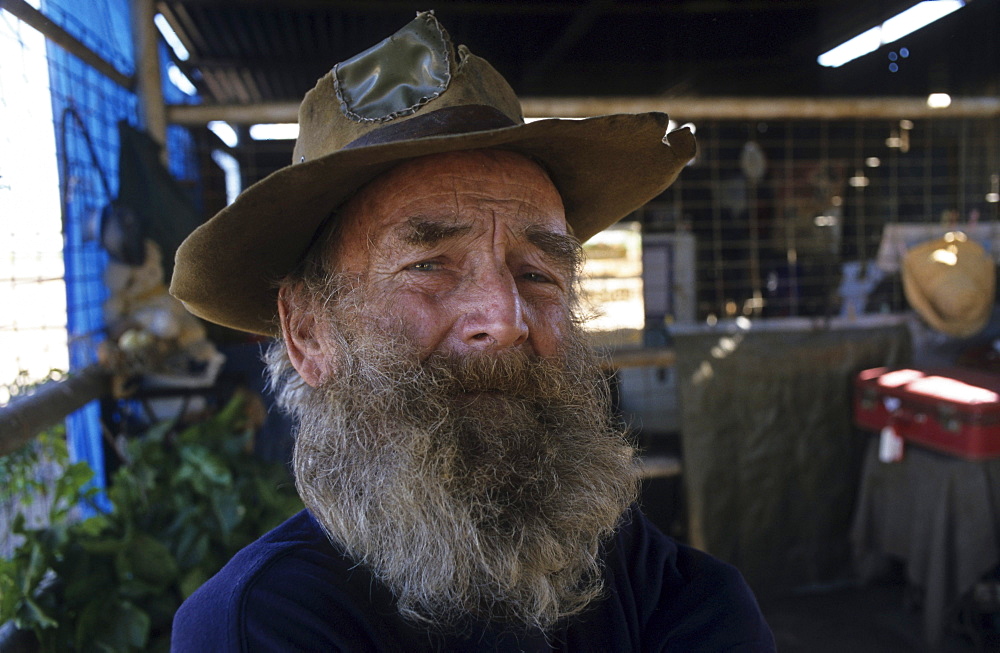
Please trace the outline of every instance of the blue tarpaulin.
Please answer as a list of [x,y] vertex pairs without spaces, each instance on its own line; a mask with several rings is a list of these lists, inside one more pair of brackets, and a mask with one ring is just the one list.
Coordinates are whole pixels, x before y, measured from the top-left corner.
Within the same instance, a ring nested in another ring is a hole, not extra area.
[[[121,87],[64,50],[50,43],[47,50],[63,206],[64,252],[70,370],[80,369],[96,362],[99,343],[106,337],[103,305],[108,295],[103,277],[108,258],[99,241],[101,209],[118,195],[119,121],[140,126],[138,99],[134,93]],[[44,0],[40,11],[126,75],[135,73],[129,0],[103,0],[83,3],[78,0]],[[103,489],[105,482],[105,460],[99,402],[92,402],[66,420],[71,459],[88,463],[95,472],[95,484]],[[196,178],[191,140],[185,129],[171,128],[171,169],[189,179]],[[98,508],[108,509],[107,497],[100,495]]]

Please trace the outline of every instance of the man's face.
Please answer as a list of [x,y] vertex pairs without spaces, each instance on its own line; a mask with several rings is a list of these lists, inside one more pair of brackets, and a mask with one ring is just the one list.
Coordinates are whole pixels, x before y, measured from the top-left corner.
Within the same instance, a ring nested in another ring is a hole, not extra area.
[[344,208],[325,278],[292,282],[282,289],[281,310],[287,358],[310,388],[297,387],[283,399],[298,419],[294,460],[297,487],[307,507],[332,537],[356,560],[369,566],[397,597],[400,614],[440,624],[461,617],[499,618],[541,627],[582,609],[602,591],[597,551],[635,495],[632,450],[610,412],[608,392],[595,357],[573,316],[573,285],[580,254],[579,242],[567,234],[560,197],[541,169],[519,155],[503,152],[466,152],[422,158],[400,166],[363,189]]
[[342,208],[342,229],[334,254],[338,272],[362,275],[375,304],[368,314],[379,315],[383,327],[402,331],[426,356],[434,352],[454,355],[519,347],[544,358],[554,355],[566,327],[578,257],[578,244],[567,232],[561,197],[542,169],[521,155],[499,151],[471,151],[428,156],[400,165],[365,188]]

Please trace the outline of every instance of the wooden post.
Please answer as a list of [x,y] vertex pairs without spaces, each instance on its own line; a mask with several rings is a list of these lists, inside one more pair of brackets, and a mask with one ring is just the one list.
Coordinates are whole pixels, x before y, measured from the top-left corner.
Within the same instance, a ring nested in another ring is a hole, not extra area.
[[136,67],[137,92],[144,126],[151,137],[162,146],[162,160],[166,164],[166,119],[167,111],[162,91],[157,33],[154,21],[155,11],[154,0],[133,0],[132,5],[135,61]]
[[47,428],[54,425],[85,404],[110,392],[109,375],[100,366],[92,365],[69,375],[66,379],[47,383],[39,387],[31,394],[24,397],[16,397],[7,405],[0,408],[0,457],[10,453],[31,440]]

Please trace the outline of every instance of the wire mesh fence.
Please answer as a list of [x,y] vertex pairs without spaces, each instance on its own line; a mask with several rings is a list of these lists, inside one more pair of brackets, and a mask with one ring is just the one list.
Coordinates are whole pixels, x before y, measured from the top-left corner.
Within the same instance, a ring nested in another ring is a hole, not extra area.
[[[625,220],[630,230],[639,229],[649,244],[652,234],[690,234],[693,245],[693,275],[673,272],[667,292],[692,298],[693,306],[658,315],[645,309],[647,327],[652,319],[709,321],[742,315],[750,317],[825,317],[898,312],[906,309],[898,274],[899,257],[916,238],[929,239],[951,229],[963,229],[995,255],[999,250],[998,199],[1000,177],[1000,116],[884,119],[859,116],[839,120],[793,119],[758,121],[714,120],[695,124],[700,153],[669,190]],[[290,161],[292,141],[254,141],[242,130],[240,144],[231,151],[239,162],[244,187]],[[609,290],[606,282],[593,293],[598,310],[639,313],[610,323],[643,324],[642,284]],[[629,260],[622,238],[614,245],[603,244],[594,274],[604,280],[627,275],[641,275]],[[219,147],[209,137],[199,141],[202,147]],[[223,195],[217,182],[210,205]],[[609,251],[618,246],[618,259]]]
[[697,315],[700,320],[742,315],[764,317],[795,316],[808,317],[900,311],[904,306],[897,275],[899,254],[909,243],[898,239],[901,225],[927,225],[917,232],[925,240],[951,229],[967,229],[989,251],[998,253],[998,188],[1000,119],[994,117],[905,120],[868,119],[862,116],[848,120],[826,121],[709,122],[697,125],[699,156],[664,197],[639,212],[646,231],[674,230],[694,233],[697,245]]

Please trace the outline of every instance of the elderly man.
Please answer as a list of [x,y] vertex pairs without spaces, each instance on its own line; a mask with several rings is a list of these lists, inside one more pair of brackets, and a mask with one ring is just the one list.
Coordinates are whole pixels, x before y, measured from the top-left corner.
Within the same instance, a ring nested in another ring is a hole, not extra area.
[[519,103],[508,85],[488,63],[453,45],[433,14],[423,13],[392,37],[332,69],[303,100],[294,164],[267,177],[192,235],[179,250],[172,290],[196,315],[246,331],[279,336],[266,358],[279,401],[298,421],[294,457],[297,488],[308,508],[240,553],[183,605],[174,622],[173,648],[178,651],[664,650],[681,651],[771,651],[775,644],[750,591],[735,569],[665,537],[637,510],[633,450],[610,414],[607,388],[580,328],[575,291],[583,241],[663,191],[694,153],[694,138],[686,130],[665,136],[666,115],[651,114],[523,123]]

